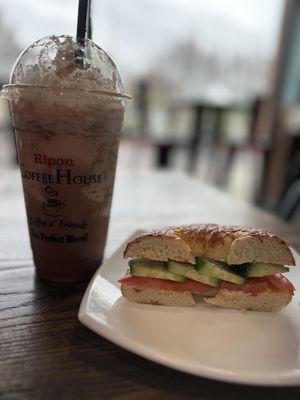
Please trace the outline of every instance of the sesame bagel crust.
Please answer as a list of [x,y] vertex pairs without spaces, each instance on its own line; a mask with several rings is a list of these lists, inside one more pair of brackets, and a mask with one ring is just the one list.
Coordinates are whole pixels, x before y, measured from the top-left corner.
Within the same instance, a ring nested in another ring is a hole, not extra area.
[[233,265],[248,262],[260,262],[289,265],[295,265],[295,261],[290,249],[285,241],[273,234],[265,230],[235,226],[222,226],[215,224],[196,224],[174,227],[170,227],[154,231],[141,235],[129,243],[126,248],[124,254],[124,258],[147,258],[156,260],[167,261],[168,259],[195,264],[195,257],[211,258],[217,260],[226,262]]

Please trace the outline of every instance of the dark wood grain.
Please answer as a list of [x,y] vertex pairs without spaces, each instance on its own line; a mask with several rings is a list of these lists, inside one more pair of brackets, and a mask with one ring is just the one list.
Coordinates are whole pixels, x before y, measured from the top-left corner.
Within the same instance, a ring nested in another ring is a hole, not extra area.
[[[288,399],[299,398],[300,388],[263,388],[235,385],[198,378],[163,367],[134,355],[122,349],[90,331],[77,321],[77,312],[87,283],[67,285],[46,283],[35,278],[30,251],[19,177],[17,171],[0,174],[0,372],[0,399],[113,399],[117,400],[184,399]],[[295,227],[285,224],[280,220],[237,201],[182,175],[161,174],[129,176],[118,174],[107,251],[107,257],[133,231],[139,228],[147,229],[164,225],[206,221],[251,225],[270,229],[286,238],[294,246],[300,251],[300,232]]]

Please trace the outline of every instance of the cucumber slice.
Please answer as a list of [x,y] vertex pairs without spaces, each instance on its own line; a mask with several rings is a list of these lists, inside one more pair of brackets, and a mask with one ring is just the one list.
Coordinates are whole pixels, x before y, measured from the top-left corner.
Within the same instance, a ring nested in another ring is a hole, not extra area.
[[129,260],[130,274],[136,276],[163,279],[175,281],[182,282],[186,281],[186,277],[167,271],[165,263],[160,261],[156,261],[140,259]]
[[262,263],[258,262],[252,264],[250,263],[240,267],[236,267],[241,275],[245,277],[259,277],[273,275],[279,273],[284,273],[289,271],[289,268],[286,267],[282,265],[267,263]]
[[226,281],[241,285],[245,283],[245,278],[234,273],[229,269],[229,266],[221,264],[220,265],[216,263],[203,259],[197,257],[196,261],[196,265],[195,267],[199,273],[200,273],[213,277]]
[[167,270],[171,273],[173,273],[181,275],[186,277],[187,278],[200,282],[214,287],[218,287],[220,282],[219,283],[219,279],[206,275],[200,273],[190,264],[172,261],[167,262]]

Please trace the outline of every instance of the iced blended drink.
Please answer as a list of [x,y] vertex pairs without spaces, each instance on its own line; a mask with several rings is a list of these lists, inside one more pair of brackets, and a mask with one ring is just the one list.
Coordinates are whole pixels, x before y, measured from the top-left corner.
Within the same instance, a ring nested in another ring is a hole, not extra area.
[[43,278],[56,281],[75,281],[89,278],[101,262],[106,241],[119,143],[126,101],[120,76],[114,64],[104,51],[87,39],[84,44],[78,44],[72,37],[47,37],[35,43],[24,51],[17,62],[13,72],[10,85],[5,86],[1,96],[9,99],[12,121],[16,138],[19,163],[22,179],[32,251],[38,275]]

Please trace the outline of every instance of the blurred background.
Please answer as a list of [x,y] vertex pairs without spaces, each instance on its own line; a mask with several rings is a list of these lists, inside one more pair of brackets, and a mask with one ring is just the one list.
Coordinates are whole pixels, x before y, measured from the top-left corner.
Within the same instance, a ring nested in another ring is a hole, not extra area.
[[[117,64],[126,84],[126,91],[134,97],[128,108],[120,151],[118,167],[125,171],[149,171],[158,169],[182,171],[230,193],[234,196],[273,212],[295,224],[300,225],[300,0],[92,0],[92,24],[93,40],[110,54]],[[0,0],[0,84],[7,83],[13,63],[23,48],[40,38],[52,34],[75,34],[77,14],[77,0]],[[10,127],[8,105],[0,99],[0,166],[1,170],[17,168],[13,135]]]

